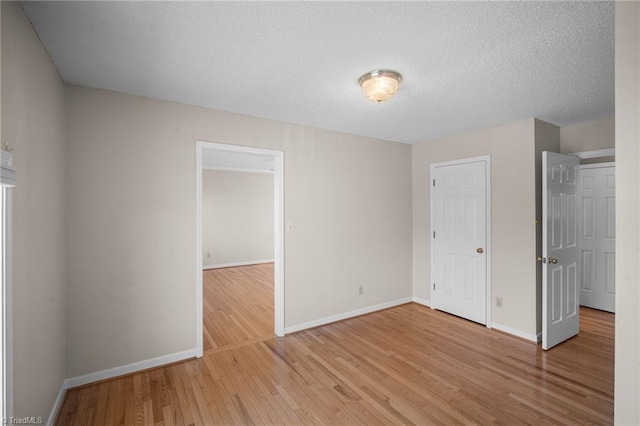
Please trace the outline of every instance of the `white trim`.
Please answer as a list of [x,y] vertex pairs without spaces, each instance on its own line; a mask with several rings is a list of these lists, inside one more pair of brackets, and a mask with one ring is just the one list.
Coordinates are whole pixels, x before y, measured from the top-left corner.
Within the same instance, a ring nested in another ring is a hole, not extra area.
[[427,307],[431,307],[431,303],[429,300],[413,296],[412,299],[413,302],[418,304],[423,305]]
[[203,169],[206,170],[223,171],[238,172],[259,173],[270,174],[274,174],[274,170],[262,169],[243,168],[237,167],[229,167],[211,166],[203,165]]
[[234,267],[254,265],[270,263],[274,263],[274,259],[269,259],[265,260],[248,261],[238,262],[234,262],[222,264],[207,265],[203,266],[203,270],[214,269]]
[[396,300],[382,303],[330,316],[291,326],[285,328],[285,333],[287,334],[303,330],[320,326],[339,321],[386,309],[408,303],[413,301],[413,297],[407,297]]
[[284,248],[285,240],[285,211],[284,196],[285,186],[284,175],[285,171],[284,166],[284,151],[270,151],[274,154],[274,161],[275,165],[274,174],[274,317],[274,331],[277,336],[282,337],[285,335],[285,276],[284,272],[285,256]]
[[2,367],[4,378],[3,401],[5,418],[12,417],[14,413],[14,376],[13,367],[14,363],[13,336],[13,230],[13,190],[9,187],[4,187],[2,191],[4,199],[1,206],[4,210],[4,223],[0,224],[4,228],[2,233],[4,237],[2,255],[3,293],[4,312],[3,325],[4,342],[1,341],[4,358]]
[[515,336],[522,338],[529,341],[537,343],[541,342],[542,333],[533,334],[525,332],[521,330],[495,323],[492,323],[492,328],[499,331]]
[[486,282],[487,301],[486,322],[486,328],[492,328],[492,264],[492,201],[491,168],[491,158],[489,154],[486,158],[485,166],[486,192],[486,236],[487,246],[486,251],[487,259]]
[[63,402],[67,392],[68,387],[66,385],[66,379],[62,384],[59,392],[53,406],[49,416],[46,422],[47,426],[53,426],[57,416],[59,412],[62,407]]
[[434,259],[435,239],[433,238],[434,222],[433,205],[434,207],[434,195],[432,183],[435,168],[478,162],[485,162],[485,168],[486,190],[485,194],[486,202],[486,247],[485,251],[486,255],[486,311],[485,324],[487,328],[492,328],[492,231],[491,225],[492,221],[491,188],[491,155],[481,156],[434,163],[430,163],[430,172],[428,185],[430,197],[430,232],[429,236],[430,244],[430,279],[429,286],[432,304],[429,306],[433,309],[436,309],[437,300],[436,293],[432,291],[432,284],[434,281]]
[[615,156],[615,148],[607,148],[603,149],[588,151],[577,152],[568,154],[568,155],[575,156],[581,159],[588,159]]
[[142,371],[159,367],[197,357],[197,348],[187,350],[144,360],[83,375],[65,379],[62,384],[47,421],[46,425],[53,425],[53,424],[64,401],[68,389],[118,377],[137,373]]
[[586,169],[607,168],[614,168],[615,166],[615,162],[607,162],[603,163],[597,163],[580,165],[577,167],[581,170]]
[[195,314],[196,326],[196,347],[197,357],[203,357],[203,291],[202,272],[203,268],[202,249],[202,189],[203,155],[204,150],[208,150],[265,155],[273,157],[275,166],[274,173],[274,333],[281,338],[285,333],[284,261],[284,152],[282,151],[201,141],[196,141],[196,269],[196,310]]
[[197,357],[202,357],[204,351],[203,332],[203,276],[202,269],[203,264],[202,257],[202,230],[203,226],[202,209],[202,192],[203,170],[202,166],[203,158],[203,149],[198,141],[196,144],[196,257],[197,261],[196,274],[196,305],[195,309],[196,335],[196,345]]
[[16,175],[15,170],[13,164],[13,154],[3,150],[4,151],[0,151],[0,185],[7,186],[11,187],[16,185]]
[[183,351],[174,353],[140,361],[125,365],[111,368],[88,374],[66,379],[63,386],[68,389],[100,381],[134,373],[186,360],[197,356],[197,351],[193,349]]

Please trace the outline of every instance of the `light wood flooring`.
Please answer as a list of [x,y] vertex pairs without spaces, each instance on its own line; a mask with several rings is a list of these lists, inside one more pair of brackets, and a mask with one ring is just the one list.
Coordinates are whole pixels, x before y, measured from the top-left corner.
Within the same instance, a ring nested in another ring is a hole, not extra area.
[[273,263],[230,268],[205,270],[203,274],[203,286],[204,348],[205,352],[238,345],[250,341],[263,340],[274,335],[274,270]]
[[[68,391],[57,425],[117,425],[126,424],[173,425],[256,424],[323,424],[327,425],[426,424],[613,424],[613,354],[614,314],[581,308],[581,332],[578,336],[546,352],[534,344],[456,317],[415,304],[402,306],[278,338],[250,338],[243,343],[226,336],[226,350],[216,340],[202,358],[155,369]],[[238,319],[244,330],[251,329]]]

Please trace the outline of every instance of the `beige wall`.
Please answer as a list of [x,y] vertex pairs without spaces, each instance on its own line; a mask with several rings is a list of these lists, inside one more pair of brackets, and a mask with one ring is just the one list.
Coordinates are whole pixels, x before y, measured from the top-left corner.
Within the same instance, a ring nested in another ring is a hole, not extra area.
[[[543,221],[542,212],[542,151],[560,152],[561,136],[561,128],[551,124],[535,119],[535,186],[536,208],[536,257],[542,255],[542,225]],[[542,332],[542,263],[536,263],[536,326],[538,334]]]
[[[285,220],[293,223],[294,231],[285,236],[285,323],[289,326],[411,295],[411,146],[301,126],[92,89],[70,86],[67,90],[68,137],[67,182],[68,313],[67,317],[68,367],[70,377],[195,347],[195,287],[196,259],[195,244],[195,140],[201,140],[283,150],[285,154]],[[364,295],[358,296],[358,285],[364,285]]]
[[203,267],[232,263],[274,259],[274,174],[225,171],[203,170]]
[[64,85],[22,10],[19,2],[1,2],[2,14],[2,141],[7,140],[13,148],[18,184],[14,190],[14,307],[14,404],[16,416],[48,416],[66,375],[65,358],[65,192],[64,188],[65,142]]
[[570,153],[595,150],[607,148],[613,148],[615,145],[615,117],[611,117],[560,128],[560,153]]
[[492,297],[503,297],[504,308],[493,308],[492,322],[533,335],[537,334],[536,317],[536,280],[536,243],[534,179],[534,119],[529,119],[514,123],[432,141],[412,146],[413,200],[413,288],[414,296],[430,300],[430,202],[430,189],[429,182],[430,164],[439,162],[491,154],[492,210]]
[[615,97],[616,121],[615,126],[617,158],[616,163],[616,227],[624,231],[616,234],[616,311],[615,344],[615,423],[622,425],[640,425],[640,369],[640,294],[638,290],[640,279],[640,198],[639,194],[640,180],[639,166],[640,156],[640,4],[636,2],[616,2],[616,52]]

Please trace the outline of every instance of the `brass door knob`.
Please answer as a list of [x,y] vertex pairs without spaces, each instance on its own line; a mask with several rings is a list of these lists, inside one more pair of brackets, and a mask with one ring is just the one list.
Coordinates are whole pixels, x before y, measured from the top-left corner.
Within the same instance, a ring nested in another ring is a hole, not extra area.
[[480,247],[476,249],[476,252],[480,254],[482,254],[484,252],[483,248]]
[[553,264],[557,264],[558,262],[559,261],[555,258],[549,258],[549,263]]

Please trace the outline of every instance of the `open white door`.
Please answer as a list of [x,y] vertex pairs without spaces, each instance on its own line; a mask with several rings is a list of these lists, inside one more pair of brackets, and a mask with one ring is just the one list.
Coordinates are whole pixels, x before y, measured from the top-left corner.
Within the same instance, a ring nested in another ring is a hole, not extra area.
[[578,334],[579,330],[579,289],[578,285],[580,270],[578,263],[579,252],[577,243],[576,208],[577,179],[579,158],[550,152],[543,152],[543,265],[543,278],[542,347],[546,350]]

